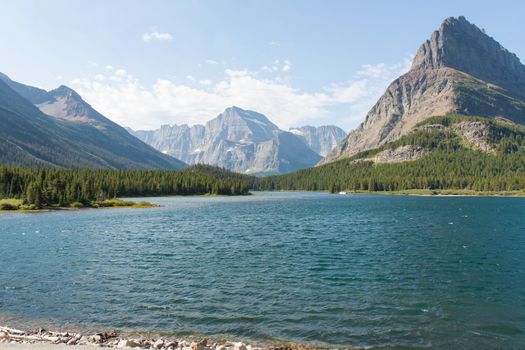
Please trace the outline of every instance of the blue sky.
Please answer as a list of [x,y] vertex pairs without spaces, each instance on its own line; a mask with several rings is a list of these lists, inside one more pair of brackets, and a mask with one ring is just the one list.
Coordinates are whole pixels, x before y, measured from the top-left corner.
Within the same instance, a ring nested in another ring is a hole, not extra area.
[[201,123],[213,117],[232,104],[262,112],[283,128],[308,124],[335,124],[349,130],[357,126],[392,79],[407,70],[412,55],[446,17],[463,15],[520,57],[525,57],[524,22],[525,4],[521,1],[454,1],[442,0],[435,4],[422,1],[246,1],[101,1],[31,1],[4,1],[0,15],[0,70],[18,81],[50,89],[62,84],[72,86],[92,105],[110,118],[125,126],[151,129],[163,124]]

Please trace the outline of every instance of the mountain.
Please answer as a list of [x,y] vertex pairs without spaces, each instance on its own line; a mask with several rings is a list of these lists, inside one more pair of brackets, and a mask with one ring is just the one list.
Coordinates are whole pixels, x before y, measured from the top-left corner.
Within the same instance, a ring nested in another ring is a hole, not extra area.
[[18,83],[1,73],[0,78],[0,122],[2,126],[0,130],[0,163],[29,166],[79,167],[138,169],[174,169],[184,167],[185,163],[161,153],[129,134],[126,130],[97,112],[74,91],[64,85],[49,92],[41,89]]
[[242,109],[237,107],[232,107],[227,109],[217,117],[209,121],[204,125],[195,125],[190,127],[186,125],[164,125],[159,130],[130,132],[135,136],[162,152],[180,159],[189,164],[209,164],[244,173],[255,174],[266,174],[285,173],[315,165],[321,158],[318,154],[310,149],[303,140],[292,133],[281,130],[266,117],[259,113]]
[[441,25],[419,49],[413,61],[410,71],[392,82],[384,94],[371,109],[362,124],[348,135],[321,163],[325,163],[351,156],[363,151],[374,149],[398,139],[414,130],[417,124],[431,117],[450,114],[473,115],[493,118],[504,117],[516,123],[525,124],[525,68],[515,54],[511,53],[480,29],[462,17],[446,19]]
[[255,188],[259,190],[325,190],[333,192],[345,191],[411,191],[407,193],[432,194],[445,193],[458,194],[495,193],[511,195],[525,195],[525,126],[514,123],[507,119],[457,115],[448,115],[429,118],[417,124],[412,131],[396,140],[385,144],[377,148],[360,152],[349,157],[312,168],[304,169],[285,175],[266,177],[256,181]]
[[318,154],[324,157],[330,153],[346,136],[346,134],[344,130],[336,126],[330,125],[316,127],[310,126],[306,126],[295,128],[291,128],[289,131],[304,141],[308,147]]

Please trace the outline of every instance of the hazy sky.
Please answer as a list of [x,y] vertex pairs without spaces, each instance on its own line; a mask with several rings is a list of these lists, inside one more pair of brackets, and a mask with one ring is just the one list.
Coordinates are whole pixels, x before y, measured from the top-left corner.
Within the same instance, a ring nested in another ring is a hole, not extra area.
[[47,1],[3,0],[0,13],[0,70],[15,80],[49,89],[65,84],[74,88],[97,109],[111,119],[125,126],[150,129],[163,124],[201,123],[215,116],[230,105],[260,111],[283,128],[303,125],[337,124],[348,131],[358,125],[388,84],[398,75],[408,69],[410,60],[419,46],[446,17],[464,15],[521,58],[525,58],[525,2],[521,1],[349,1],[221,0],[205,1],[109,1],[103,0]]

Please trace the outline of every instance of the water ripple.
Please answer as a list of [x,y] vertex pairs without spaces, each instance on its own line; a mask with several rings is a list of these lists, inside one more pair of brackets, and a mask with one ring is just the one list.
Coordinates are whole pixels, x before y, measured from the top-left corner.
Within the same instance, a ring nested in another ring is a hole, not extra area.
[[355,345],[379,349],[525,348],[525,200],[518,198],[456,198],[345,196],[299,193],[260,193],[249,197],[154,198],[164,207],[142,210],[93,210],[74,212],[55,212],[38,215],[0,215],[0,318],[30,323],[44,320],[55,325],[82,324],[86,326],[214,336],[245,337],[251,339],[282,339],[335,346]]

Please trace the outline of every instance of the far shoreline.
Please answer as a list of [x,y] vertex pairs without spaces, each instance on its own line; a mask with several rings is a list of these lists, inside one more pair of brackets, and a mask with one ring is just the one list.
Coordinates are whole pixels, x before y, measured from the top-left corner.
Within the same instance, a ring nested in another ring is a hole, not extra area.
[[386,191],[346,191],[348,195],[355,194],[364,194],[387,195],[415,196],[428,197],[510,197],[525,197],[525,191],[496,191],[498,192],[486,191],[460,190],[455,189],[439,190],[417,189],[412,189],[410,190]]
[[414,189],[409,190],[387,191],[344,190],[339,192],[331,192],[327,190],[317,190],[313,191],[303,190],[276,190],[270,191],[254,190],[252,191],[258,193],[271,192],[284,193],[288,192],[293,193],[325,193],[335,195],[370,195],[393,196],[404,196],[427,197],[489,197],[512,198],[520,198],[525,197],[525,190],[513,191],[499,191],[495,192],[489,191],[477,191],[452,189],[448,190],[436,190]]
[[0,214],[19,213],[26,213],[30,214],[35,213],[42,213],[58,211],[77,211],[93,209],[142,209],[160,207],[160,205],[143,201],[138,202],[116,198],[92,203],[89,205],[84,205],[81,203],[72,203],[69,207],[59,206],[50,206],[39,208],[25,208],[21,199],[0,199],[0,208],[2,203],[9,203],[10,209],[0,209]]
[[[328,191],[321,190],[317,191],[293,190],[282,190],[266,191],[252,190],[249,194],[270,192],[279,193],[296,193],[300,192],[305,193],[324,193],[341,196],[362,195],[397,196],[428,197],[444,198],[461,197],[479,197],[502,198],[525,198],[525,191],[499,191],[495,192],[487,191],[459,190],[439,190],[417,189],[409,190],[385,191],[377,191],[351,190],[332,193]],[[75,206],[63,207],[45,207],[37,209],[24,209],[22,208],[5,210],[0,208],[0,214],[34,214],[61,211],[75,211],[105,209],[142,209],[163,207],[161,205],[144,201],[137,202],[131,201],[135,197],[126,197],[126,199],[117,198],[106,201],[113,203],[109,205],[101,205],[74,207]],[[198,197],[224,197],[221,195],[216,195],[202,194],[204,195],[176,196],[158,196],[136,197],[137,198],[155,198]],[[0,204],[4,201],[12,201],[16,199],[0,199]],[[22,201],[17,199],[15,201]]]

